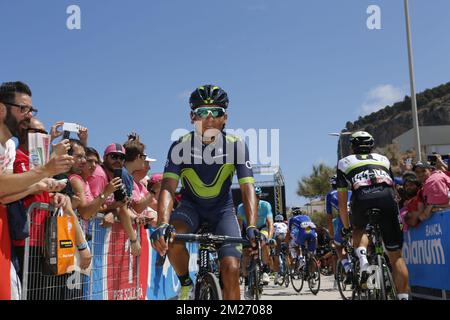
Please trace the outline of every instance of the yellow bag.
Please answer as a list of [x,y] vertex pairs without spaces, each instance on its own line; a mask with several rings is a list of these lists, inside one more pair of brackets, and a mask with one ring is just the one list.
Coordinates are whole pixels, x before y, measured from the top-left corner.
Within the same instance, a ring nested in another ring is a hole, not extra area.
[[61,208],[56,215],[52,215],[46,219],[45,226],[45,264],[46,268],[44,268],[46,274],[55,275],[61,275],[70,272],[73,268],[75,261],[75,253],[76,249],[75,244],[75,222],[73,216],[64,216]]

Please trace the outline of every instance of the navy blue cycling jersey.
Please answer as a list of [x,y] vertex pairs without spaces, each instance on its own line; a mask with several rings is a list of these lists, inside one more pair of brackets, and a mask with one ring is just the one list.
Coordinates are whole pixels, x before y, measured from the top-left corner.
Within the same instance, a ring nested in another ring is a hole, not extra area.
[[204,208],[211,208],[225,204],[232,200],[231,190],[232,180],[236,171],[238,179],[240,185],[247,183],[254,183],[252,168],[249,158],[249,153],[245,142],[238,137],[229,135],[224,132],[215,137],[215,141],[208,145],[203,144],[200,137],[193,131],[173,143],[169,151],[163,177],[177,180],[181,179],[182,185],[181,191],[183,199],[191,202]]

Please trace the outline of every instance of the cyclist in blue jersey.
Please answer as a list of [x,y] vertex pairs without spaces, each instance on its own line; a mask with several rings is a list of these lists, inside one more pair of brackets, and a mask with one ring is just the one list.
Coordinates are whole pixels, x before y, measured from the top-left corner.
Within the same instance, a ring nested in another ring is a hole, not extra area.
[[[285,239],[285,243],[289,245],[291,256],[291,258],[295,259],[299,259],[300,263],[305,263],[304,256],[302,250],[303,245],[309,252],[315,253],[317,246],[317,237],[316,228],[315,224],[311,221],[310,217],[304,214],[299,207],[292,207],[292,216],[288,222],[288,229],[289,231]],[[292,265],[292,261],[288,259],[290,264]]]
[[[248,223],[246,235],[254,245],[258,231],[256,227],[257,207],[257,200],[254,189],[254,179],[247,146],[244,141],[235,136],[227,134],[224,130],[228,117],[226,112],[229,102],[227,93],[219,87],[211,85],[205,85],[196,89],[190,96],[191,119],[196,129],[172,144],[165,167],[158,205],[158,225],[151,237],[153,248],[161,255],[166,254],[182,285],[178,299],[186,300],[193,296],[193,282],[189,275],[189,254],[184,243],[176,242],[168,244],[164,236],[170,223],[175,228],[177,233],[196,233],[205,222],[214,234],[236,237],[240,237],[240,230],[233,204],[231,192],[232,181],[235,171],[237,174]],[[227,300],[240,300],[239,276],[242,245],[226,244],[220,247],[218,251],[220,270],[223,286],[223,297]],[[172,213],[176,190],[180,179],[182,184],[181,192],[182,198],[181,203]]]
[[[342,245],[343,240],[341,234],[343,226],[342,220],[339,215],[336,219],[336,227],[334,226],[333,219],[333,212],[339,212],[338,195],[336,183],[337,183],[337,175],[335,175],[330,178],[330,182],[332,189],[326,196],[326,204],[327,222],[328,228],[330,232],[333,236],[334,243],[336,247],[336,252],[345,270],[346,274],[346,278],[344,282],[347,284],[350,284],[352,280],[352,273],[351,264],[347,257],[343,246]],[[351,191],[349,191],[348,199],[352,198],[351,197]],[[348,205],[351,203],[348,201]]]
[[[273,269],[273,264],[270,258],[269,247],[268,245],[269,239],[272,239],[274,229],[272,208],[269,202],[260,199],[262,192],[261,187],[255,187],[255,193],[259,200],[256,226],[260,232],[262,241],[261,245],[262,253],[262,259],[264,264],[268,265],[271,270]],[[248,225],[243,204],[240,204],[237,209],[238,221],[242,232],[244,233]],[[242,269],[243,275],[245,278],[245,285],[247,289],[248,283],[247,272],[246,268],[250,260],[250,250],[245,250],[243,256]],[[262,276],[262,281],[266,286],[269,282],[269,275],[265,271]],[[245,292],[246,298],[251,297],[251,293],[246,290]]]

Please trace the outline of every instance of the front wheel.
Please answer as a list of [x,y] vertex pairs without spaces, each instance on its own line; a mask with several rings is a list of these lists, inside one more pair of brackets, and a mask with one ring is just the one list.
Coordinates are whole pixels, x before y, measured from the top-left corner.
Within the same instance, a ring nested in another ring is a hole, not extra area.
[[223,300],[221,287],[218,278],[212,273],[206,273],[197,280],[195,291],[195,300]]
[[351,300],[352,298],[352,285],[349,285],[345,283],[345,282],[347,275],[341,261],[340,258],[337,262],[336,269],[336,273],[335,278],[337,282],[339,292],[343,300]]
[[261,280],[260,266],[255,260],[251,263],[253,264],[248,274],[249,282],[249,289],[251,292],[252,296],[254,300],[259,300],[261,296],[262,291]]
[[304,284],[304,273],[305,269],[304,266],[300,266],[300,260],[296,259],[294,266],[290,271],[291,284],[295,291],[299,294],[302,289]]
[[309,273],[308,284],[311,292],[315,295],[317,295],[320,289],[320,282],[321,274],[320,270],[319,263],[315,257],[311,257],[309,260]]

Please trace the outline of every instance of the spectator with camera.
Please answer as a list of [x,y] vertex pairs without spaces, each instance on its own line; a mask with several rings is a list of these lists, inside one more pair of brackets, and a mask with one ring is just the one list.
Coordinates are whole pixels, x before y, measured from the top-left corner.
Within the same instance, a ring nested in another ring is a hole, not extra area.
[[[70,199],[61,193],[52,193],[58,191],[62,191],[66,187],[66,182],[58,182],[59,186],[53,190],[45,189],[41,189],[26,196],[19,200],[14,207],[17,210],[24,210],[24,213],[32,203],[46,203],[50,204],[56,208],[63,208],[64,212],[69,215],[74,214],[71,206]],[[19,174],[30,171],[28,144],[28,133],[36,133],[47,134],[44,126],[37,118],[32,118],[27,126],[24,126],[19,129],[19,146],[16,152],[16,156],[14,164],[14,173]],[[23,266],[25,239],[13,239],[13,242],[19,265],[19,269],[22,270]],[[43,231],[42,227],[30,229],[30,246],[35,247],[43,247],[43,234],[39,234],[39,230]],[[43,226],[49,214],[47,210],[36,210],[33,215],[33,224],[39,226]],[[63,154],[68,152],[69,145],[69,140],[64,140],[54,146],[55,152]],[[80,267],[83,269],[89,266],[91,257],[89,251],[80,252],[81,262]],[[84,241],[84,235],[78,223],[76,226],[77,245],[81,245]],[[20,277],[23,275],[21,271]],[[20,212],[13,212],[17,214]]]
[[[133,187],[133,179],[125,173],[123,169],[125,162],[125,149],[121,144],[115,143],[108,145],[104,152],[103,163],[97,166],[93,174],[88,179],[88,183],[90,187],[92,196],[97,197],[104,198],[106,206],[99,211],[105,214],[104,225],[112,220],[112,216],[119,216],[122,224],[131,242],[131,251],[134,256],[140,255],[140,245],[137,239],[137,233],[132,229],[131,218],[132,214],[128,208]],[[121,178],[122,186],[117,190],[111,196],[107,197],[103,194],[103,189],[115,178]]]
[[86,148],[80,140],[71,139],[69,153],[74,157],[75,162],[70,171],[69,180],[75,193],[79,199],[78,204],[76,208],[81,217],[85,220],[89,220],[102,209],[106,199],[122,186],[121,179],[118,177],[113,179],[106,185],[101,194],[96,197],[93,196],[87,179],[94,173],[97,162],[96,155],[92,156],[92,153],[89,157],[89,163],[86,153]]

